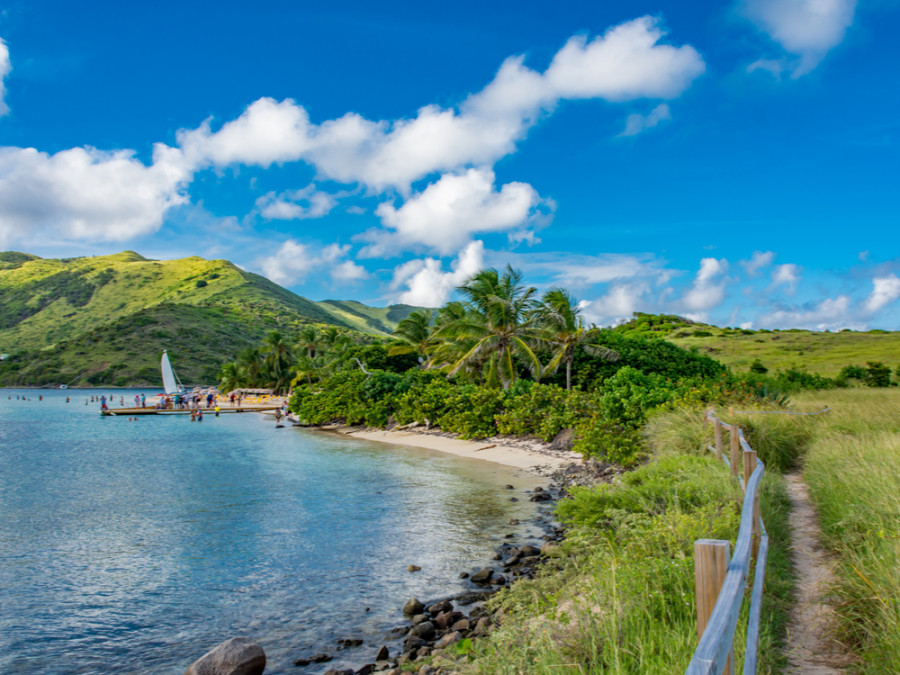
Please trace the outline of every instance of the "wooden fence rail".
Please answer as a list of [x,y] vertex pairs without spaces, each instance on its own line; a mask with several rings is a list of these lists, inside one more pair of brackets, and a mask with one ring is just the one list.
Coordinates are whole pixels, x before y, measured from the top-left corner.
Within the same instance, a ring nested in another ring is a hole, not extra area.
[[[760,515],[759,500],[759,487],[765,468],[747,442],[738,426],[722,422],[711,410],[706,417],[714,424],[716,446],[708,446],[730,469],[732,475],[737,477],[744,491],[741,520],[733,556],[728,560],[729,541],[699,540],[695,542],[695,573],[697,601],[699,645],[686,671],[687,675],[733,673],[734,665],[733,643],[739,616],[743,603],[751,564],[755,558],[753,589],[751,593],[743,674],[755,674],[757,665],[760,617],[765,568],[768,552],[768,537]],[[723,450],[723,430],[729,431],[729,452],[727,458]]]

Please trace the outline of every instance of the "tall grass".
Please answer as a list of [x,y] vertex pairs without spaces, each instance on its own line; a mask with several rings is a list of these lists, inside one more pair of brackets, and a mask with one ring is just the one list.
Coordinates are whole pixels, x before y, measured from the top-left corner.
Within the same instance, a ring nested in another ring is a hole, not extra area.
[[[728,475],[726,468],[712,456],[664,456],[624,477],[619,484],[577,490],[559,506],[559,516],[569,524],[569,535],[558,556],[535,581],[515,584],[496,601],[503,618],[499,627],[488,639],[476,643],[476,654],[471,662],[456,664],[461,672],[485,674],[632,673],[681,673],[686,667],[697,645],[693,566],[693,543],[701,538],[734,539],[740,518],[740,491]],[[768,602],[763,618],[760,673],[779,672],[781,664],[778,646],[783,628],[784,607]],[[760,498],[770,531],[786,532],[787,499],[779,476],[766,479]],[[767,574],[767,592],[790,597],[783,573],[786,547],[776,533],[773,537],[773,564]],[[739,636],[737,646],[738,665],[742,659],[743,641]],[[746,623],[746,610],[737,633],[742,637]]]
[[[834,412],[819,436],[811,445],[804,469],[804,475],[817,508],[826,546],[836,557],[836,585],[833,590],[841,636],[862,658],[861,673],[900,673],[900,390],[853,390],[843,392],[828,392],[828,402]],[[808,393],[797,401],[806,405],[817,405],[821,398]]]

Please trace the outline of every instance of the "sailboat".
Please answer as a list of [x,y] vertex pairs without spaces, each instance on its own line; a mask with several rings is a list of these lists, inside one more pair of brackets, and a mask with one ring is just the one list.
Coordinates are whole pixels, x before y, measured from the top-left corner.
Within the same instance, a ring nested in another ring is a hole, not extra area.
[[162,355],[161,364],[161,371],[165,393],[169,396],[179,396],[185,394],[185,389],[176,375],[170,361],[166,350],[164,350]]

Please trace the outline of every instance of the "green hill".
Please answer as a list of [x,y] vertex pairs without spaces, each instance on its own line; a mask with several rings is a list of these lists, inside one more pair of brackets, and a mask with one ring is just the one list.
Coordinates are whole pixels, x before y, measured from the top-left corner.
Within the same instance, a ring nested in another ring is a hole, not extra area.
[[754,330],[714,326],[695,322],[673,315],[655,315],[636,313],[633,319],[614,330],[627,334],[663,338],[681,347],[707,354],[737,371],[746,371],[754,361],[758,360],[771,371],[797,368],[831,377],[836,376],[845,365],[863,366],[869,361],[881,361],[893,369],[900,365],[900,332],[883,330],[824,332],[796,329],[776,330]]
[[313,323],[334,325],[379,336],[390,334],[397,322],[415,308],[403,305],[375,309],[355,302],[328,301],[319,303],[303,298],[258,275],[246,272],[226,260],[207,260],[197,257],[166,261],[149,260],[130,250],[115,255],[64,259],[43,259],[24,253],[0,252],[0,352],[11,355],[0,363],[0,385],[65,383],[78,377],[77,384],[158,384],[158,359],[162,349],[168,349],[184,382],[213,382],[219,366],[246,346],[255,345],[270,330],[280,330],[290,336],[303,324]]

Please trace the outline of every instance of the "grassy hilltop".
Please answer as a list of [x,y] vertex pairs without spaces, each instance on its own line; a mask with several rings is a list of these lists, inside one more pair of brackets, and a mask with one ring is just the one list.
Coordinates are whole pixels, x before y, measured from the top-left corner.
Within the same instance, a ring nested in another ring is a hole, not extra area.
[[158,360],[161,349],[168,349],[184,382],[213,382],[219,366],[245,347],[256,344],[270,330],[281,330],[289,334],[307,323],[328,324],[382,336],[390,333],[398,321],[415,308],[403,305],[375,309],[355,302],[336,301],[314,302],[295,294],[258,275],[246,272],[226,260],[207,260],[197,257],[166,261],[149,260],[130,250],[115,255],[51,260],[19,252],[0,252],[0,352],[11,356],[0,364],[0,385],[65,383],[79,377],[75,384],[155,384],[159,382]]
[[879,330],[860,332],[847,330],[833,333],[795,329],[781,330],[752,330],[714,326],[691,322],[681,317],[670,315],[635,314],[635,319],[615,329],[629,335],[663,338],[683,348],[696,350],[710,356],[737,371],[747,371],[753,362],[758,360],[771,371],[796,368],[830,377],[836,377],[843,367],[849,365],[863,366],[869,361],[881,361],[895,368],[900,362],[900,332]]

